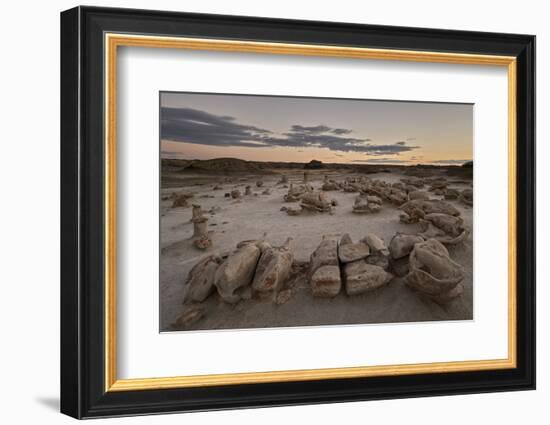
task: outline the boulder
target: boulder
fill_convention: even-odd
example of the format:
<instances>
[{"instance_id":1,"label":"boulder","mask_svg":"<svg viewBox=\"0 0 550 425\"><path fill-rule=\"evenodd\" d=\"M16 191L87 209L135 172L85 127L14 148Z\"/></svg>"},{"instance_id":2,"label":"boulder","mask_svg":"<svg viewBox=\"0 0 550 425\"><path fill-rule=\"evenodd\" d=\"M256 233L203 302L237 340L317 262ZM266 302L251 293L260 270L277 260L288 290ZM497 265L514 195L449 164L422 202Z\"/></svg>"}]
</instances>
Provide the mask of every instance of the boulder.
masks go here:
<instances>
[{"instance_id":1,"label":"boulder","mask_svg":"<svg viewBox=\"0 0 550 425\"><path fill-rule=\"evenodd\" d=\"M408 193L408 199L411 200L428 200L430 197L429 193L424 191L415 190Z\"/></svg>"},{"instance_id":2,"label":"boulder","mask_svg":"<svg viewBox=\"0 0 550 425\"><path fill-rule=\"evenodd\" d=\"M425 215L425 220L429 221L435 226L451 236L458 236L463 233L464 229L463 223L463 219L459 217L452 216L447 214L439 213L433 213Z\"/></svg>"},{"instance_id":3,"label":"boulder","mask_svg":"<svg viewBox=\"0 0 550 425\"><path fill-rule=\"evenodd\" d=\"M333 180L329 180L328 176L325 175L323 184L321 188L324 191L332 191L339 190L340 188L340 184Z\"/></svg>"},{"instance_id":4,"label":"boulder","mask_svg":"<svg viewBox=\"0 0 550 425\"><path fill-rule=\"evenodd\" d=\"M230 192L230 194L233 199L237 199L241 197L241 193L240 190L236 189Z\"/></svg>"},{"instance_id":5,"label":"boulder","mask_svg":"<svg viewBox=\"0 0 550 425\"><path fill-rule=\"evenodd\" d=\"M290 238L282 247L271 247L264 250L261 255L257 265L252 285L253 290L262 293L273 291L276 293L282 289L290 273L293 260L293 255L290 249Z\"/></svg>"},{"instance_id":6,"label":"boulder","mask_svg":"<svg viewBox=\"0 0 550 425\"><path fill-rule=\"evenodd\" d=\"M356 261L362 259L366 258L370 253L370 249L368 245L364 243L360 242L358 243L353 243L341 245L338 248L338 254L340 262L344 263L348 263Z\"/></svg>"},{"instance_id":7,"label":"boulder","mask_svg":"<svg viewBox=\"0 0 550 425\"><path fill-rule=\"evenodd\" d=\"M338 265L323 265L318 267L312 275L310 280L310 284L313 296L320 297L335 297L340 291L342 283L341 284L340 270Z\"/></svg>"},{"instance_id":8,"label":"boulder","mask_svg":"<svg viewBox=\"0 0 550 425\"><path fill-rule=\"evenodd\" d=\"M420 221L423 226L422 233L418 234L425 239L429 239L433 238L447 245L460 243L467 238L470 232L464 227L462 218L439 213L433 213L425 215L425 220Z\"/></svg>"},{"instance_id":9,"label":"boulder","mask_svg":"<svg viewBox=\"0 0 550 425\"><path fill-rule=\"evenodd\" d=\"M386 195L386 199L393 204L398 206L403 204L408 201L408 196L406 192L395 188L391 188L389 192Z\"/></svg>"},{"instance_id":10,"label":"boulder","mask_svg":"<svg viewBox=\"0 0 550 425\"><path fill-rule=\"evenodd\" d=\"M471 189L465 189L460 193L459 198L459 200L463 203L469 206L473 206L473 190Z\"/></svg>"},{"instance_id":11,"label":"boulder","mask_svg":"<svg viewBox=\"0 0 550 425\"><path fill-rule=\"evenodd\" d=\"M450 188L447 188L444 193L444 198L447 200L454 200L459 198L460 193L458 190Z\"/></svg>"},{"instance_id":12,"label":"boulder","mask_svg":"<svg viewBox=\"0 0 550 425\"><path fill-rule=\"evenodd\" d=\"M387 270L389 266L389 257L390 253L383 240L379 238L373 234L369 234L361 240L369 246L370 250L370 254L365 260L368 264L375 265Z\"/></svg>"},{"instance_id":13,"label":"boulder","mask_svg":"<svg viewBox=\"0 0 550 425\"><path fill-rule=\"evenodd\" d=\"M429 190L432 191L439 190L443 190L447 188L448 184L448 182L444 179L437 179L433 181L432 180L431 186Z\"/></svg>"},{"instance_id":14,"label":"boulder","mask_svg":"<svg viewBox=\"0 0 550 425\"><path fill-rule=\"evenodd\" d=\"M302 185L293 185L291 182L288 192L284 197L284 201L287 202L295 202L299 201L304 194L312 190L310 186L306 184Z\"/></svg>"},{"instance_id":15,"label":"boulder","mask_svg":"<svg viewBox=\"0 0 550 425\"><path fill-rule=\"evenodd\" d=\"M372 253L379 252L380 252L386 255L389 255L389 251L385 244L383 240L377 236L373 234L368 234L360 241L366 243L369 247Z\"/></svg>"},{"instance_id":16,"label":"boulder","mask_svg":"<svg viewBox=\"0 0 550 425\"><path fill-rule=\"evenodd\" d=\"M286 211L287 215L291 216L295 216L300 215L303 211L302 207L300 206L299 206L295 208L293 207L286 207L284 211Z\"/></svg>"},{"instance_id":17,"label":"boulder","mask_svg":"<svg viewBox=\"0 0 550 425\"><path fill-rule=\"evenodd\" d=\"M409 273L406 279L407 285L421 292L431 296L440 296L444 294L448 294L464 279L464 271L462 266L450 259L448 251L443 244L433 238L426 241L416 244L410 255L409 262Z\"/></svg>"},{"instance_id":18,"label":"boulder","mask_svg":"<svg viewBox=\"0 0 550 425\"><path fill-rule=\"evenodd\" d=\"M368 264L364 261L360 260L346 264L344 268L345 288L348 295L355 295L374 290L388 283L393 277L390 273L386 272L383 268L375 265Z\"/></svg>"},{"instance_id":19,"label":"boulder","mask_svg":"<svg viewBox=\"0 0 550 425\"><path fill-rule=\"evenodd\" d=\"M250 285L253 279L256 267L261 251L255 243L248 243L241 246L228 257L219 267L216 272L214 284L217 288L219 294L223 300L229 303L237 303L241 298L237 291L239 288Z\"/></svg>"},{"instance_id":20,"label":"boulder","mask_svg":"<svg viewBox=\"0 0 550 425\"><path fill-rule=\"evenodd\" d=\"M418 222L419 219L424 218L422 215L434 213L441 213L456 216L460 216L460 211L450 204L442 200L422 200L418 199L416 200L411 200L400 206L399 209L403 211L413 220L417 217L417 220L412 222Z\"/></svg>"},{"instance_id":21,"label":"boulder","mask_svg":"<svg viewBox=\"0 0 550 425\"><path fill-rule=\"evenodd\" d=\"M374 213L379 212L381 208L381 200L379 197L375 196L360 195L356 197L354 204L352 208L352 212L357 214Z\"/></svg>"},{"instance_id":22,"label":"boulder","mask_svg":"<svg viewBox=\"0 0 550 425\"><path fill-rule=\"evenodd\" d=\"M321 191L313 191L305 193L301 196L301 208L309 210L319 212L329 212L333 209L330 201L325 193Z\"/></svg>"},{"instance_id":23,"label":"boulder","mask_svg":"<svg viewBox=\"0 0 550 425\"><path fill-rule=\"evenodd\" d=\"M341 238L339 242L339 246L340 246L348 244L352 244L353 242L349 234L350 233L345 233Z\"/></svg>"},{"instance_id":24,"label":"boulder","mask_svg":"<svg viewBox=\"0 0 550 425\"><path fill-rule=\"evenodd\" d=\"M334 266L338 266L338 245L336 239L328 238L324 238L314 252L310 255L310 274L313 274L319 267L327 265Z\"/></svg>"},{"instance_id":25,"label":"boulder","mask_svg":"<svg viewBox=\"0 0 550 425\"><path fill-rule=\"evenodd\" d=\"M422 237L417 235L412 235L400 233L396 233L390 242L389 249L392 259L398 259L404 257L410 254L415 244L425 241Z\"/></svg>"},{"instance_id":26,"label":"boulder","mask_svg":"<svg viewBox=\"0 0 550 425\"><path fill-rule=\"evenodd\" d=\"M184 298L184 303L197 302L202 302L215 291L214 281L215 279L215 274L222 260L219 256L214 255L210 255L201 260L190 270L185 283L186 292Z\"/></svg>"}]
</instances>

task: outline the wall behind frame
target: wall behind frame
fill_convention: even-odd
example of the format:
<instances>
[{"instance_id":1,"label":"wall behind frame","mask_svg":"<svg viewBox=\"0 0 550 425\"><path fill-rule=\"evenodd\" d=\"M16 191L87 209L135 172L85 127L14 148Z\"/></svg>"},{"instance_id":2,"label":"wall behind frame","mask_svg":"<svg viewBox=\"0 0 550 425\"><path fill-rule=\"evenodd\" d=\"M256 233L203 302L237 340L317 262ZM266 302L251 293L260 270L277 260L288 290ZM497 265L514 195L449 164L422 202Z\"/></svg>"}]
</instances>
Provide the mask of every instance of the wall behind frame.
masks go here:
<instances>
[{"instance_id":1,"label":"wall behind frame","mask_svg":"<svg viewBox=\"0 0 550 425\"><path fill-rule=\"evenodd\" d=\"M2 123L0 131L0 178L3 193L0 226L2 233L0 279L2 290L0 314L4 350L0 353L1 395L3 401L2 421L8 423L39 422L43 424L74 423L73 419L58 414L59 367L59 12L77 5L74 1L55 0L48 2L11 2L4 6L0 31L4 41L0 82ZM307 421L334 424L348 418L364 419L370 422L440 424L442 420L448 425L488 420L500 424L516 424L531 419L533 423L543 423L548 414L545 403L550 397L550 365L544 360L550 358L550 289L543 284L547 279L543 259L550 258L550 248L543 241L550 236L550 224L544 220L538 220L539 284L537 293L538 353L538 391L521 392L283 408L113 419L108 423L141 424L180 424L183 419L190 424L255 424L259 421L270 424L293 423ZM537 117L550 116L550 83L545 76L550 74L550 29L547 22L544 3L531 0L519 2L466 0L450 6L437 1L360 2L349 0L331 2L283 0L268 2L248 0L188 0L184 2L166 0L90 1L97 6L144 8L301 19L537 34L538 91ZM550 168L542 162L550 156L550 144L539 143L537 153L539 189L543 181L550 181ZM547 217L550 213L550 200L540 188L537 217ZM550 124L539 117L537 140L550 140Z\"/></svg>"}]
</instances>

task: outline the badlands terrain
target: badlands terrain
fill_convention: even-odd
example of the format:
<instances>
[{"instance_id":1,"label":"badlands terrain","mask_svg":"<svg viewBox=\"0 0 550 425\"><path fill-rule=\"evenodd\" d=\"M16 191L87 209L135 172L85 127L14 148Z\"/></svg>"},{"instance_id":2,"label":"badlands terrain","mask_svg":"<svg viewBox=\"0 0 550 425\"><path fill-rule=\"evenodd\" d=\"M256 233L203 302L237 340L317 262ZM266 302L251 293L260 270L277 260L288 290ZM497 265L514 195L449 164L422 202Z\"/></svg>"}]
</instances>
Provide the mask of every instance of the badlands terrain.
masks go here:
<instances>
[{"instance_id":1,"label":"badlands terrain","mask_svg":"<svg viewBox=\"0 0 550 425\"><path fill-rule=\"evenodd\" d=\"M460 320L473 320L472 237L472 163L462 167L349 165L312 163L307 164L247 162L235 159L218 159L206 161L163 160L161 190L160 331L229 329Z\"/></svg>"}]
</instances>

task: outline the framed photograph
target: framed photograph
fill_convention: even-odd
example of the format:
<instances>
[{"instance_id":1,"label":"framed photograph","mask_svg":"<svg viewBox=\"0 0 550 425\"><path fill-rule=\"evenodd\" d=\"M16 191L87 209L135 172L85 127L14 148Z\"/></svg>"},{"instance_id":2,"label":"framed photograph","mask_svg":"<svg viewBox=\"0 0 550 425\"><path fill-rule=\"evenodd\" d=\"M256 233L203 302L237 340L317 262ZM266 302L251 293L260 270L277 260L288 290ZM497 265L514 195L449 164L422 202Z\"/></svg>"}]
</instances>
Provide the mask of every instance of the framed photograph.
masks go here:
<instances>
[{"instance_id":1,"label":"framed photograph","mask_svg":"<svg viewBox=\"0 0 550 425\"><path fill-rule=\"evenodd\" d=\"M535 36L119 9L79 7L61 13L61 192L62 196L61 359L61 412L81 418L535 389Z\"/></svg>"}]
</instances>

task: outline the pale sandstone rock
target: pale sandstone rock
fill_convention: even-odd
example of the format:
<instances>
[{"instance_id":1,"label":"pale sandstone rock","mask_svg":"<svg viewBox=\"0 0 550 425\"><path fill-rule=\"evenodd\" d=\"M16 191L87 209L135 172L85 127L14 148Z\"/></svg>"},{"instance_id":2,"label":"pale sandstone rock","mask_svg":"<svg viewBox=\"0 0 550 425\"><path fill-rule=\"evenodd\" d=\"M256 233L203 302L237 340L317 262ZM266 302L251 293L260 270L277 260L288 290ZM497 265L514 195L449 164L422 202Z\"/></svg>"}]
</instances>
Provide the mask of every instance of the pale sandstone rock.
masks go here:
<instances>
[{"instance_id":1,"label":"pale sandstone rock","mask_svg":"<svg viewBox=\"0 0 550 425\"><path fill-rule=\"evenodd\" d=\"M229 303L237 303L241 298L236 292L240 287L248 286L252 282L257 264L261 251L254 243L249 243L241 246L226 259L219 267L216 272L214 284L217 288L219 294L223 300Z\"/></svg>"},{"instance_id":2,"label":"pale sandstone rock","mask_svg":"<svg viewBox=\"0 0 550 425\"><path fill-rule=\"evenodd\" d=\"M312 211L323 212L330 212L332 208L331 202L330 201L325 193L321 191L313 191L305 193L301 196L301 204L300 204L303 209L307 209Z\"/></svg>"},{"instance_id":3,"label":"pale sandstone rock","mask_svg":"<svg viewBox=\"0 0 550 425\"><path fill-rule=\"evenodd\" d=\"M428 192L415 190L408 193L408 196L409 200L428 200L429 198L430 197Z\"/></svg>"},{"instance_id":4,"label":"pale sandstone rock","mask_svg":"<svg viewBox=\"0 0 550 425\"><path fill-rule=\"evenodd\" d=\"M185 283L186 290L184 300L185 303L196 302L202 302L215 291L214 280L216 271L223 260L219 256L211 255L202 259L190 270Z\"/></svg>"},{"instance_id":5,"label":"pale sandstone rock","mask_svg":"<svg viewBox=\"0 0 550 425\"><path fill-rule=\"evenodd\" d=\"M342 283L341 284L340 270L337 265L324 265L317 268L310 279L312 294L317 297L335 297L340 291Z\"/></svg>"},{"instance_id":6,"label":"pale sandstone rock","mask_svg":"<svg viewBox=\"0 0 550 425\"><path fill-rule=\"evenodd\" d=\"M263 251L257 265L252 285L253 289L258 292L268 292L273 291L277 292L282 289L290 273L293 260L293 256L290 250L290 240L280 247L271 247Z\"/></svg>"},{"instance_id":7,"label":"pale sandstone rock","mask_svg":"<svg viewBox=\"0 0 550 425\"><path fill-rule=\"evenodd\" d=\"M462 266L450 259L449 254L447 250L442 243L434 239L430 239L424 242L416 244L410 255L410 270L407 276L406 281L409 286L419 291L432 296L438 296L454 289L464 278L464 271Z\"/></svg>"},{"instance_id":8,"label":"pale sandstone rock","mask_svg":"<svg viewBox=\"0 0 550 425\"><path fill-rule=\"evenodd\" d=\"M340 246L348 244L352 244L353 242L349 234L347 233L345 233L341 238L339 244Z\"/></svg>"},{"instance_id":9,"label":"pale sandstone rock","mask_svg":"<svg viewBox=\"0 0 550 425\"><path fill-rule=\"evenodd\" d=\"M314 273L319 267L327 265L338 266L337 240L330 238L324 238L314 252L311 254L310 261L310 274Z\"/></svg>"},{"instance_id":10,"label":"pale sandstone rock","mask_svg":"<svg viewBox=\"0 0 550 425\"><path fill-rule=\"evenodd\" d=\"M415 244L425 241L421 236L415 235L410 235L401 233L397 233L390 242L389 249L392 259L398 259L407 256L412 250Z\"/></svg>"},{"instance_id":11,"label":"pale sandstone rock","mask_svg":"<svg viewBox=\"0 0 550 425\"><path fill-rule=\"evenodd\" d=\"M368 264L364 261L360 260L346 264L344 267L345 287L348 295L355 295L374 290L387 284L393 277L390 273L386 272L383 268L375 265Z\"/></svg>"},{"instance_id":12,"label":"pale sandstone rock","mask_svg":"<svg viewBox=\"0 0 550 425\"><path fill-rule=\"evenodd\" d=\"M362 259L366 258L370 253L370 249L368 245L364 243L360 242L358 243L354 243L342 245L338 246L338 252L339 260L343 263L348 263L356 261Z\"/></svg>"}]
</instances>

